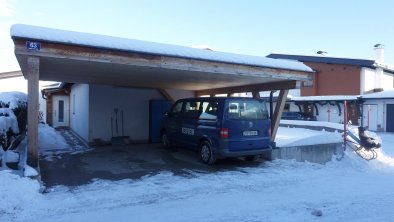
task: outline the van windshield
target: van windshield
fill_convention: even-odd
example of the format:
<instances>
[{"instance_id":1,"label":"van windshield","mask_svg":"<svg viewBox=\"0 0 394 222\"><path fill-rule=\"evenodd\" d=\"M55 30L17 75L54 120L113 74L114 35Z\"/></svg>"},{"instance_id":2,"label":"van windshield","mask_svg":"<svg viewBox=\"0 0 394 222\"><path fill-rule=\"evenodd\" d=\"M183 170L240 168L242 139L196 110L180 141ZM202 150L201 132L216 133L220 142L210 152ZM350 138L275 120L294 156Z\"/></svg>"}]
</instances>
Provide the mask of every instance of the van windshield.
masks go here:
<instances>
[{"instance_id":1,"label":"van windshield","mask_svg":"<svg viewBox=\"0 0 394 222\"><path fill-rule=\"evenodd\" d=\"M229 102L228 113L228 118L231 119L266 119L268 118L268 114L266 106L264 102L263 101L243 100L233 100Z\"/></svg>"}]
</instances>

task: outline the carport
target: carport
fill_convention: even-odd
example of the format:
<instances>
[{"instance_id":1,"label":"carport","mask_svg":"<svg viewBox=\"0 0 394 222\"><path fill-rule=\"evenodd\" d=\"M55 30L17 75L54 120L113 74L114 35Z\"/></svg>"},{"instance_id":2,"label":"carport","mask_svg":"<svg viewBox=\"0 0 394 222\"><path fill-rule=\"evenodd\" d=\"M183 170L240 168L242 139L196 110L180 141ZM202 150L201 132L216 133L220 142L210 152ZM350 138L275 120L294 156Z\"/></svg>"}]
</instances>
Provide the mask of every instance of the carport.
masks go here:
<instances>
[{"instance_id":1,"label":"carport","mask_svg":"<svg viewBox=\"0 0 394 222\"><path fill-rule=\"evenodd\" d=\"M280 118L289 89L295 88L299 82L312 80L313 71L303 63L284 60L219 52L207 50L120 38L52 29L26 25L14 25L11 29L11 36L15 45L15 53L24 76L28 81L28 164L33 167L38 167L38 123L37 119L38 113L39 90L38 85L39 80L56 81L74 83L101 84L128 87L150 88L159 89L164 96L171 101L173 100L166 90L171 89L178 89L194 91L195 96L238 93L243 92L252 92L255 97L259 97L259 91L266 91L281 90L272 118L272 138L274 142Z\"/></svg>"}]
</instances>

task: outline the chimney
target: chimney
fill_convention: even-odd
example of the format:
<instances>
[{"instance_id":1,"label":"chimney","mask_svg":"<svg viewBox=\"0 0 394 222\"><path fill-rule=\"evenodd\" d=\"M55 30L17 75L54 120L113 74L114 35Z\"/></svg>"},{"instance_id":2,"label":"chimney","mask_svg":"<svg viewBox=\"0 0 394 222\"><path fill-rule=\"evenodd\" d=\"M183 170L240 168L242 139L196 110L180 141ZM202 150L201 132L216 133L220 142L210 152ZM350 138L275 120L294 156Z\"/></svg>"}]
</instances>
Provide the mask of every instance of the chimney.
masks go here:
<instances>
[{"instance_id":1,"label":"chimney","mask_svg":"<svg viewBox=\"0 0 394 222\"><path fill-rule=\"evenodd\" d=\"M328 55L327 54L327 52L325 51L320 50L316 52L318 54L322 56Z\"/></svg>"},{"instance_id":2,"label":"chimney","mask_svg":"<svg viewBox=\"0 0 394 222\"><path fill-rule=\"evenodd\" d=\"M375 46L374 44L375 56L375 60L380 63L384 63L384 45L380 44L376 44Z\"/></svg>"},{"instance_id":3,"label":"chimney","mask_svg":"<svg viewBox=\"0 0 394 222\"><path fill-rule=\"evenodd\" d=\"M375 87L373 91L376 92L382 91L383 90L382 86L383 76L383 69L380 67L376 67L375 70ZM375 62L380 63L384 63L384 46L381 44L376 44L375 46L374 44L375 56Z\"/></svg>"}]
</instances>

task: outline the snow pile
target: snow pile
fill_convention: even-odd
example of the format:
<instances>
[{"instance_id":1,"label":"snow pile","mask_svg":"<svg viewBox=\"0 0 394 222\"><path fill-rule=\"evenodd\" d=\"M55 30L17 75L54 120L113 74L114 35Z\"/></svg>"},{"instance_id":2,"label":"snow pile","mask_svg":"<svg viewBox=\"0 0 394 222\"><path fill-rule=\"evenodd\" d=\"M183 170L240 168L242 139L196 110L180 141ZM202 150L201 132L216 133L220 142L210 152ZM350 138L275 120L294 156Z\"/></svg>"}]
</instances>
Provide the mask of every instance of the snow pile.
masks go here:
<instances>
[{"instance_id":1,"label":"snow pile","mask_svg":"<svg viewBox=\"0 0 394 222\"><path fill-rule=\"evenodd\" d=\"M57 131L53 128L46 124L39 124L38 134L38 138L39 148L41 152L49 151L54 150L61 150L68 149L69 147L62 135Z\"/></svg>"},{"instance_id":2,"label":"snow pile","mask_svg":"<svg viewBox=\"0 0 394 222\"><path fill-rule=\"evenodd\" d=\"M293 120L280 120L280 124L298 125L301 126L317 126L326 127L339 130L343 130L344 128L344 127L343 123L338 123L322 121L311 121Z\"/></svg>"},{"instance_id":3,"label":"snow pile","mask_svg":"<svg viewBox=\"0 0 394 222\"><path fill-rule=\"evenodd\" d=\"M0 102L7 104L9 103L9 108L13 109L22 106L26 106L27 104L27 96L25 93L21 92L1 92L0 95Z\"/></svg>"},{"instance_id":4,"label":"snow pile","mask_svg":"<svg viewBox=\"0 0 394 222\"><path fill-rule=\"evenodd\" d=\"M276 139L278 147L287 147L307 145L321 144L336 143L340 143L343 141L341 133L335 132L335 133L323 131L318 131L306 129L298 129L282 127L278 127L278 133Z\"/></svg>"},{"instance_id":5,"label":"snow pile","mask_svg":"<svg viewBox=\"0 0 394 222\"><path fill-rule=\"evenodd\" d=\"M39 192L40 186L38 182L34 180L14 174L8 170L0 170L0 221L14 221L14 219L19 218L20 211L25 211L39 204L42 200L42 196Z\"/></svg>"}]
</instances>

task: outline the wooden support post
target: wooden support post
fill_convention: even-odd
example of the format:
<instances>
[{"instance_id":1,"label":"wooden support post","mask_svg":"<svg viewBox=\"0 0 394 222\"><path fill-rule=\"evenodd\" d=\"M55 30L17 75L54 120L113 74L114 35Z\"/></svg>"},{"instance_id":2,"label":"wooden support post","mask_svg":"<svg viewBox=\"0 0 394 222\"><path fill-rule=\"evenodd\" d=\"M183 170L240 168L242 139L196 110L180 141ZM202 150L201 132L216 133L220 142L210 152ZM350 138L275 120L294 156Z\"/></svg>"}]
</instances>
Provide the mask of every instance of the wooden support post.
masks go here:
<instances>
[{"instance_id":1,"label":"wooden support post","mask_svg":"<svg viewBox=\"0 0 394 222\"><path fill-rule=\"evenodd\" d=\"M254 91L256 92L252 92L253 96L253 98L259 99L260 97L260 92L258 91Z\"/></svg>"},{"instance_id":2,"label":"wooden support post","mask_svg":"<svg viewBox=\"0 0 394 222\"><path fill-rule=\"evenodd\" d=\"M168 93L166 89L159 89L159 91L165 98L171 102L171 104L174 104L175 102L174 98Z\"/></svg>"},{"instance_id":3,"label":"wooden support post","mask_svg":"<svg viewBox=\"0 0 394 222\"><path fill-rule=\"evenodd\" d=\"M279 124L284 107L287 99L287 97L289 90L287 89L285 90L280 90L279 96L276 105L274 113L271 124L271 141L275 141L276 136L279 125Z\"/></svg>"},{"instance_id":4,"label":"wooden support post","mask_svg":"<svg viewBox=\"0 0 394 222\"><path fill-rule=\"evenodd\" d=\"M27 64L26 75L28 82L28 128L27 132L28 136L28 147L27 164L32 167L38 169L38 124L39 102L39 69L40 61L39 57L28 56L27 59Z\"/></svg>"}]
</instances>

